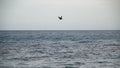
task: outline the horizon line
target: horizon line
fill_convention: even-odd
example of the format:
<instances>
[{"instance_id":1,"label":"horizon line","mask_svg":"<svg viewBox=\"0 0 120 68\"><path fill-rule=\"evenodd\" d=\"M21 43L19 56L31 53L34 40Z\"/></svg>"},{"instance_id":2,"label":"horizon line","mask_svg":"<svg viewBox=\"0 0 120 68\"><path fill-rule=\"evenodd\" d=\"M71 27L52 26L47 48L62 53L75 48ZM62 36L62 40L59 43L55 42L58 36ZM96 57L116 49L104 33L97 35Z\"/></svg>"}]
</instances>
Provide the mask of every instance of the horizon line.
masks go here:
<instances>
[{"instance_id":1,"label":"horizon line","mask_svg":"<svg viewBox=\"0 0 120 68\"><path fill-rule=\"evenodd\" d=\"M15 29L17 30L0 30L1 31L120 31L120 30L114 30L116 29L110 30L21 30Z\"/></svg>"}]
</instances>

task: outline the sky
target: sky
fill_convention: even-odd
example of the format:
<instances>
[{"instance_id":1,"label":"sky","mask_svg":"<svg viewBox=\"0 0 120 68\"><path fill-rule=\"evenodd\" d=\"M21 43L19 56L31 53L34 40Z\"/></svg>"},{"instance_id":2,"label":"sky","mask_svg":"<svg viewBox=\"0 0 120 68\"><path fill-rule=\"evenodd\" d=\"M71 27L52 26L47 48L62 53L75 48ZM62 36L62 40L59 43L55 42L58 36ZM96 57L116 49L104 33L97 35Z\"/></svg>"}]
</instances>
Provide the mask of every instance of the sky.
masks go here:
<instances>
[{"instance_id":1,"label":"sky","mask_svg":"<svg viewBox=\"0 0 120 68\"><path fill-rule=\"evenodd\" d=\"M0 0L0 30L120 30L120 0ZM59 20L58 17L59 16L63 16L63 20Z\"/></svg>"}]
</instances>

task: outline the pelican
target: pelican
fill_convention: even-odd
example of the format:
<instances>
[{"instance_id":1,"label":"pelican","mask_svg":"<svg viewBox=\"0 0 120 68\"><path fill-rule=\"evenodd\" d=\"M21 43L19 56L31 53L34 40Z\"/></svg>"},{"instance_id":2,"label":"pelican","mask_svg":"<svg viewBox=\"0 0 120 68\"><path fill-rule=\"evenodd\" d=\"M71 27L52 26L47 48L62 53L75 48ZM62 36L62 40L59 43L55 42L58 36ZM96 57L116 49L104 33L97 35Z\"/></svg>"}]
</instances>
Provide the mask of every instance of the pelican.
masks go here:
<instances>
[{"instance_id":1,"label":"pelican","mask_svg":"<svg viewBox=\"0 0 120 68\"><path fill-rule=\"evenodd\" d=\"M63 19L62 16L58 16L59 20L62 20Z\"/></svg>"}]
</instances>

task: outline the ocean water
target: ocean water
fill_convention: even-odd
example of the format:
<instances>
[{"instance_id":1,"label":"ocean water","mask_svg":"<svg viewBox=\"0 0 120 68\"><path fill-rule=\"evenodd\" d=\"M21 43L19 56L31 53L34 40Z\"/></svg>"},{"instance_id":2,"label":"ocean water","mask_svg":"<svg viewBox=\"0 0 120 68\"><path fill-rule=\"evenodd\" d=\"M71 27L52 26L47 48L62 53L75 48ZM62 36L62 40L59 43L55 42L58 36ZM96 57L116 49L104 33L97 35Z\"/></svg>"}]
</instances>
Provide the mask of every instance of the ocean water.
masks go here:
<instances>
[{"instance_id":1,"label":"ocean water","mask_svg":"<svg viewBox=\"0 0 120 68\"><path fill-rule=\"evenodd\" d=\"M95 31L81 31L77 30L79 31L0 31L0 68L120 68L120 31L118 30L107 30L101 31L103 30Z\"/></svg>"}]
</instances>

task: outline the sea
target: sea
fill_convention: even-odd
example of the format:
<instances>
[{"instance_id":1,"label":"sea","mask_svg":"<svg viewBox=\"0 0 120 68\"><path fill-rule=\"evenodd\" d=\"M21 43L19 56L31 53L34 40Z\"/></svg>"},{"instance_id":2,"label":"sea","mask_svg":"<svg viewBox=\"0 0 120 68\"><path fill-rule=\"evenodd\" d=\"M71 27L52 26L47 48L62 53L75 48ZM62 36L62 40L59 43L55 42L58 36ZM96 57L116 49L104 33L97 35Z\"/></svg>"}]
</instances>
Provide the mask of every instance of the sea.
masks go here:
<instances>
[{"instance_id":1,"label":"sea","mask_svg":"<svg viewBox=\"0 0 120 68\"><path fill-rule=\"evenodd\" d=\"M1 30L0 33L0 68L120 68L120 30Z\"/></svg>"}]
</instances>

